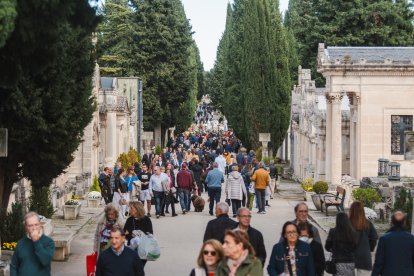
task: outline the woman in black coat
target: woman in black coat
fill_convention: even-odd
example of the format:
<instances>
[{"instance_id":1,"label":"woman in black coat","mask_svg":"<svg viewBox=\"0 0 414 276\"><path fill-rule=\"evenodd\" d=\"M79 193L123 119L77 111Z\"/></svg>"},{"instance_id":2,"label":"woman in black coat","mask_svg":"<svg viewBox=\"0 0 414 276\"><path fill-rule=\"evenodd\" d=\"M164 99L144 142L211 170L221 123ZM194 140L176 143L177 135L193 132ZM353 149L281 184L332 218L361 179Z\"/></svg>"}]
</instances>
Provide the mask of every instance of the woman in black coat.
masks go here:
<instances>
[{"instance_id":1,"label":"woman in black coat","mask_svg":"<svg viewBox=\"0 0 414 276\"><path fill-rule=\"evenodd\" d=\"M298 225L300 234L299 240L301 240L309 244L312 252L315 269L316 276L322 276L324 275L325 265L325 259L324 250L322 244L318 242L313 239L313 235L312 226L307 222L303 222Z\"/></svg>"}]
</instances>

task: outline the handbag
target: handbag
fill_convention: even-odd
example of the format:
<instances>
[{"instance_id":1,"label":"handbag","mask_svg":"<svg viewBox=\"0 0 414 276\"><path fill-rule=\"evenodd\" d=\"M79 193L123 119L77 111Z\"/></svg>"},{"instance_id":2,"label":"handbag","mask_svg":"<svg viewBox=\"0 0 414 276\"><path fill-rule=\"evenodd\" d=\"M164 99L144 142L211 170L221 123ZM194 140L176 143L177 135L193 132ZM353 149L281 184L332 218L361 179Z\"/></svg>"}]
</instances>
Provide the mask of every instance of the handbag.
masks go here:
<instances>
[{"instance_id":1,"label":"handbag","mask_svg":"<svg viewBox=\"0 0 414 276\"><path fill-rule=\"evenodd\" d=\"M119 205L127 205L127 200L125 198L121 198L119 201Z\"/></svg>"},{"instance_id":2,"label":"handbag","mask_svg":"<svg viewBox=\"0 0 414 276\"><path fill-rule=\"evenodd\" d=\"M98 253L94 252L91 254L86 256L86 264L87 276L94 276L95 274L96 268L97 254Z\"/></svg>"},{"instance_id":3,"label":"handbag","mask_svg":"<svg viewBox=\"0 0 414 276\"><path fill-rule=\"evenodd\" d=\"M329 274L335 274L337 272L336 267L336 265L334 259L333 260L332 255L331 253L329 258L325 263L325 271Z\"/></svg>"}]
</instances>

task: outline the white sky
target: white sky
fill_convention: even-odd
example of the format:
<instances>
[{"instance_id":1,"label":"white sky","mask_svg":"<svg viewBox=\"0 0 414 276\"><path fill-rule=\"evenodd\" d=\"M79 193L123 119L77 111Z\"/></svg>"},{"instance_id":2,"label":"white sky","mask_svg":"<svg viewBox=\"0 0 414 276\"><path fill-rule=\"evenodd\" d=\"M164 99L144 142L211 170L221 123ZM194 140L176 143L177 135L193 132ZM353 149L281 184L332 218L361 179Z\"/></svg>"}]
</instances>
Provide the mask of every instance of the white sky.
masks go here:
<instances>
[{"instance_id":1,"label":"white sky","mask_svg":"<svg viewBox=\"0 0 414 276\"><path fill-rule=\"evenodd\" d=\"M204 65L204 69L208 71L213 67L216 56L216 52L219 40L224 30L225 26L227 4L230 0L182 0L187 17L190 21L194 34L193 36L200 51L201 59ZM280 0L280 10L283 14L287 9L289 0Z\"/></svg>"}]
</instances>

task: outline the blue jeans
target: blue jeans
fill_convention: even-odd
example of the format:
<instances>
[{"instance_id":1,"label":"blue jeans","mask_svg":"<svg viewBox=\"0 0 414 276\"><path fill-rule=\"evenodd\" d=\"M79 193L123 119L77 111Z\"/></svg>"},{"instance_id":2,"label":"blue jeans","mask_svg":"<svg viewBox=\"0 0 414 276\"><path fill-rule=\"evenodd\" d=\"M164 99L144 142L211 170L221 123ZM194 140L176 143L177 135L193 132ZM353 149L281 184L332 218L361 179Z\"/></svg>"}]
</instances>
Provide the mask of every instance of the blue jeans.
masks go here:
<instances>
[{"instance_id":1,"label":"blue jeans","mask_svg":"<svg viewBox=\"0 0 414 276\"><path fill-rule=\"evenodd\" d=\"M209 203L209 212L212 213L213 213L214 202L215 200L216 204L219 202L220 202L221 194L221 187L208 187L208 194L210 202Z\"/></svg>"},{"instance_id":2,"label":"blue jeans","mask_svg":"<svg viewBox=\"0 0 414 276\"><path fill-rule=\"evenodd\" d=\"M179 191L180 203L182 211L187 211L189 210L188 205L189 205L191 201L190 200L190 190L186 189L181 189L180 187Z\"/></svg>"},{"instance_id":3,"label":"blue jeans","mask_svg":"<svg viewBox=\"0 0 414 276\"><path fill-rule=\"evenodd\" d=\"M259 210L259 212L264 211L265 211L265 189L255 189L255 193L258 206Z\"/></svg>"},{"instance_id":4,"label":"blue jeans","mask_svg":"<svg viewBox=\"0 0 414 276\"><path fill-rule=\"evenodd\" d=\"M153 194L156 202L155 207L156 211L156 215L164 214L165 204L165 193L163 192L153 191Z\"/></svg>"}]
</instances>

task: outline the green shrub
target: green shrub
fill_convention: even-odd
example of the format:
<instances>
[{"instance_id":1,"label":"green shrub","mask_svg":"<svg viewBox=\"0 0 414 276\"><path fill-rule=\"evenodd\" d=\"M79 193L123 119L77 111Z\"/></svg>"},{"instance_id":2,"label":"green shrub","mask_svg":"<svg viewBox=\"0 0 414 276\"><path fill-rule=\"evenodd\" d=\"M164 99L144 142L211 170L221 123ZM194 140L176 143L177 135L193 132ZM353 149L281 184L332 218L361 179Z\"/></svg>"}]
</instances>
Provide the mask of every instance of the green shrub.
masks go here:
<instances>
[{"instance_id":1,"label":"green shrub","mask_svg":"<svg viewBox=\"0 0 414 276\"><path fill-rule=\"evenodd\" d=\"M401 210L407 214L406 218L407 220L406 230L410 232L411 232L412 217L413 199L410 194L410 190L403 188L399 191L398 197L397 195L396 200L396 202L395 200L393 211Z\"/></svg>"},{"instance_id":2,"label":"green shrub","mask_svg":"<svg viewBox=\"0 0 414 276\"><path fill-rule=\"evenodd\" d=\"M328 186L327 182L323 181L316 181L318 182L314 183L313 187L313 191L318 194L326 193L328 190Z\"/></svg>"},{"instance_id":3,"label":"green shrub","mask_svg":"<svg viewBox=\"0 0 414 276\"><path fill-rule=\"evenodd\" d=\"M93 179L93 183L91 187L90 188L90 192L95 191L101 193L101 190L99 184L97 175L95 175Z\"/></svg>"},{"instance_id":4,"label":"green shrub","mask_svg":"<svg viewBox=\"0 0 414 276\"><path fill-rule=\"evenodd\" d=\"M141 158L139 154L136 150L131 147L127 153L121 153L118 158L117 161L121 163L121 167L122 167L126 170L129 168L127 167L134 166L134 165L136 162L140 162Z\"/></svg>"},{"instance_id":5,"label":"green shrub","mask_svg":"<svg viewBox=\"0 0 414 276\"><path fill-rule=\"evenodd\" d=\"M355 200L362 202L365 207L372 208L374 203L377 202L381 202L381 197L377 190L372 188L357 188L352 191L352 194Z\"/></svg>"},{"instance_id":6,"label":"green shrub","mask_svg":"<svg viewBox=\"0 0 414 276\"><path fill-rule=\"evenodd\" d=\"M261 160L262 162L262 147L258 147L260 148L257 148L255 152L256 156L256 160L260 162Z\"/></svg>"},{"instance_id":7,"label":"green shrub","mask_svg":"<svg viewBox=\"0 0 414 276\"><path fill-rule=\"evenodd\" d=\"M313 191L314 181L314 179L313 178L309 178L307 179L301 183L303 190L309 192L309 191Z\"/></svg>"},{"instance_id":8,"label":"green shrub","mask_svg":"<svg viewBox=\"0 0 414 276\"><path fill-rule=\"evenodd\" d=\"M274 160L273 157L269 156L267 157L263 157L262 160L266 165L269 165L271 160Z\"/></svg>"},{"instance_id":9,"label":"green shrub","mask_svg":"<svg viewBox=\"0 0 414 276\"><path fill-rule=\"evenodd\" d=\"M52 206L50 191L49 186L39 187L33 187L32 185L32 193L29 200L30 204L29 210L37 212L40 215L42 215L48 218L51 218L54 212L53 205Z\"/></svg>"},{"instance_id":10,"label":"green shrub","mask_svg":"<svg viewBox=\"0 0 414 276\"><path fill-rule=\"evenodd\" d=\"M155 154L157 155L161 155L162 153L162 149L161 145L157 144L159 145L156 145L155 150Z\"/></svg>"},{"instance_id":11,"label":"green shrub","mask_svg":"<svg viewBox=\"0 0 414 276\"><path fill-rule=\"evenodd\" d=\"M25 232L25 228L23 222L24 218L22 205L18 203L13 203L11 207L11 212L6 213L6 210L2 210L1 216L2 220L0 224L0 237L2 244L5 243L17 242L19 240L24 236Z\"/></svg>"}]
</instances>

